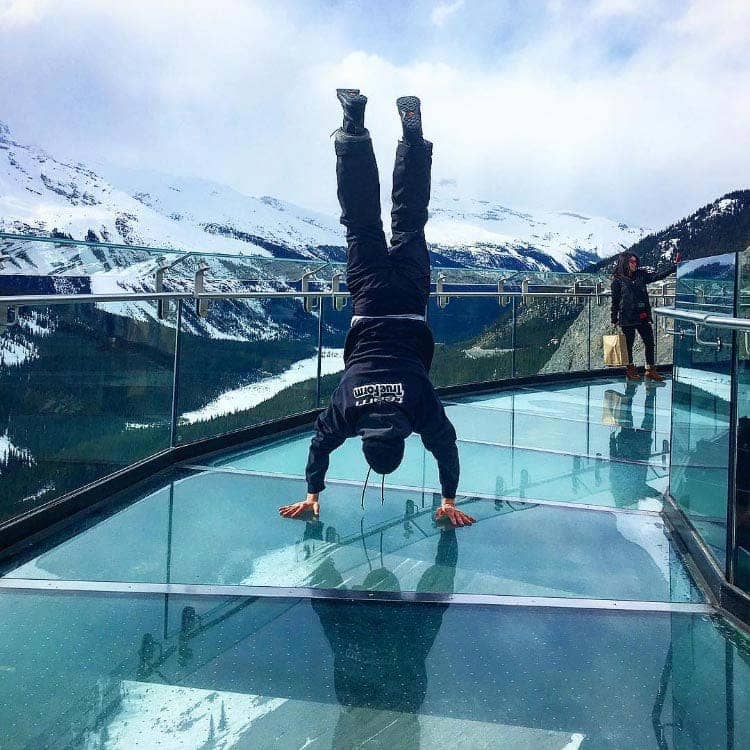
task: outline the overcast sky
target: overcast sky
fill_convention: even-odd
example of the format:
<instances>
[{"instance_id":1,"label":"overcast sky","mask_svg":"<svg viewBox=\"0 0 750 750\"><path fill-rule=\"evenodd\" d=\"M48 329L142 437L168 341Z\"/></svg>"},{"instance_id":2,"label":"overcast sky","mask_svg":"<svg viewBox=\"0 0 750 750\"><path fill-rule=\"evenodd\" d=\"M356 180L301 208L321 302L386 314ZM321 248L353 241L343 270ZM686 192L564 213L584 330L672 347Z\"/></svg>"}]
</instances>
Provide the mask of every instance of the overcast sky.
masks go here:
<instances>
[{"instance_id":1,"label":"overcast sky","mask_svg":"<svg viewBox=\"0 0 750 750\"><path fill-rule=\"evenodd\" d=\"M53 154L95 163L107 158L117 164L209 178L254 195L271 194L316 209L336 208L331 133L341 119L334 88L355 85L368 95L367 122L375 141L383 183L388 184L399 126L393 100L402 93L421 96L426 136L435 142L434 179L455 178L462 194L498 200L512 207L574 210L658 228L731 190L750 187L750 53L750 2L746 0L545 0L515 2L500 0L313 0L258 2L247 0L0 0L0 115L20 141L44 144Z\"/></svg>"}]
</instances>

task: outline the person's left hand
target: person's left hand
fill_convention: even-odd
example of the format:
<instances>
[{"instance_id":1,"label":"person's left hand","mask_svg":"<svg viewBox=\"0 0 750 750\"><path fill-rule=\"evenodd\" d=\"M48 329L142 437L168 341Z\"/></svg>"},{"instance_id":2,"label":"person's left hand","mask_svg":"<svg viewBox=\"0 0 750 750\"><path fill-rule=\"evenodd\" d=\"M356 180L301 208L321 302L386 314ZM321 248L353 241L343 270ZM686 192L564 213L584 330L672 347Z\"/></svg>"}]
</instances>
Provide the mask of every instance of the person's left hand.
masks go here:
<instances>
[{"instance_id":1,"label":"person's left hand","mask_svg":"<svg viewBox=\"0 0 750 750\"><path fill-rule=\"evenodd\" d=\"M476 519L457 508L454 502L443 500L441 507L437 509L435 516L435 521L447 520L454 526L469 526L476 522Z\"/></svg>"}]
</instances>

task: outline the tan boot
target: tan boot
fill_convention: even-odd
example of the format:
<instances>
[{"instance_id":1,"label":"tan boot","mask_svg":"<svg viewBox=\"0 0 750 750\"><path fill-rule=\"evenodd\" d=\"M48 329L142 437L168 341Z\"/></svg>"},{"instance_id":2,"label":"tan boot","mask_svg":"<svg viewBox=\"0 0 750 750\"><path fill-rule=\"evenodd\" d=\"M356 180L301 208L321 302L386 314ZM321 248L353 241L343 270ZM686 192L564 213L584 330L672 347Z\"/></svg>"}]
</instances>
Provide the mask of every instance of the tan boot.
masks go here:
<instances>
[{"instance_id":1,"label":"tan boot","mask_svg":"<svg viewBox=\"0 0 750 750\"><path fill-rule=\"evenodd\" d=\"M628 364L626 368L626 379L632 381L641 381L641 376L638 372L634 364Z\"/></svg>"},{"instance_id":2,"label":"tan boot","mask_svg":"<svg viewBox=\"0 0 750 750\"><path fill-rule=\"evenodd\" d=\"M645 374L645 378L656 383L660 383L664 382L664 377L657 371L655 367L647 367Z\"/></svg>"}]
</instances>

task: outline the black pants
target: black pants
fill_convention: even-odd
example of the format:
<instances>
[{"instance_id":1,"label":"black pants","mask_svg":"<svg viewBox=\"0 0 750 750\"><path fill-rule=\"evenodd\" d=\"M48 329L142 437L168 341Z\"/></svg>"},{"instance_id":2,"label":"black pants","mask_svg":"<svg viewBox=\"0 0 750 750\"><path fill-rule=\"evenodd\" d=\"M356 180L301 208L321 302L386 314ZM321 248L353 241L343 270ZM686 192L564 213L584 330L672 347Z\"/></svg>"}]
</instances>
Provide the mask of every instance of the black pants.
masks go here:
<instances>
[{"instance_id":1,"label":"black pants","mask_svg":"<svg viewBox=\"0 0 750 750\"><path fill-rule=\"evenodd\" d=\"M626 340L629 365L633 363L633 347L636 331L638 332L644 344L646 362L648 366L654 366L655 362L655 353L654 336L652 324L648 321L635 326L623 326L622 330Z\"/></svg>"},{"instance_id":2,"label":"black pants","mask_svg":"<svg viewBox=\"0 0 750 750\"><path fill-rule=\"evenodd\" d=\"M369 136L349 136L339 133L336 140L338 196L342 211L341 222L347 229L348 258L347 267L347 285L353 299L353 315L376 316L406 314L425 314L430 288L430 263L424 234L430 193L432 143L410 144L401 141L397 147L393 177L392 204L392 236L390 249L386 243L380 212L380 189L377 165Z\"/></svg>"}]
</instances>

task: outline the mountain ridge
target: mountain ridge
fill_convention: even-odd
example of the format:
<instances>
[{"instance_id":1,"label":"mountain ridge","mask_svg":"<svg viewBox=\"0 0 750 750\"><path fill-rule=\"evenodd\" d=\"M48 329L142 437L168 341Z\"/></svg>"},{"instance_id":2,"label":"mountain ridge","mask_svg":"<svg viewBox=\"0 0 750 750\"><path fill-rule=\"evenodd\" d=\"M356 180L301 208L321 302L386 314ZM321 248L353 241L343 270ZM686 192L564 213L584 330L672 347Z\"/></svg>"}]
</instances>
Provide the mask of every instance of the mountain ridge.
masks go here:
<instances>
[{"instance_id":1,"label":"mountain ridge","mask_svg":"<svg viewBox=\"0 0 750 750\"><path fill-rule=\"evenodd\" d=\"M268 257L334 260L345 260L344 233L336 216L311 211L273 196L250 197L224 185L204 179L169 176L154 171L114 169L96 171L82 163L55 159L47 150L15 141L7 124L0 122L0 231L64 236L74 239L144 245L188 251L264 255ZM573 211L521 211L486 200L462 196L453 181L445 180L434 186L426 234L435 265L484 267L493 269L574 271L615 250L620 242L633 243L648 230Z\"/></svg>"}]
</instances>

